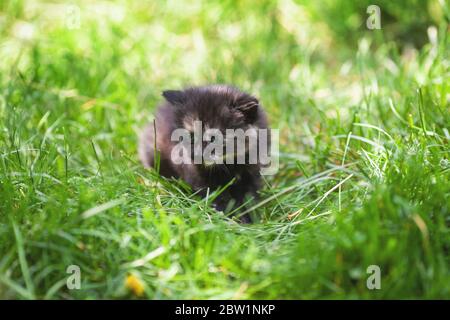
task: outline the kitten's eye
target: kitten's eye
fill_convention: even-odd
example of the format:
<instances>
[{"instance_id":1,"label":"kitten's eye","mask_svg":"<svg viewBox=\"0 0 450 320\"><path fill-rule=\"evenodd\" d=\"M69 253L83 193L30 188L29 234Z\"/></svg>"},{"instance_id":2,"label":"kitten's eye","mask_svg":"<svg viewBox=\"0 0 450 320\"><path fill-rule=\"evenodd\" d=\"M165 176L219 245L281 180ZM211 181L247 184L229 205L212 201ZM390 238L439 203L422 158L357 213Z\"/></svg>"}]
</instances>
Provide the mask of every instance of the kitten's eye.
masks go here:
<instances>
[{"instance_id":1,"label":"kitten's eye","mask_svg":"<svg viewBox=\"0 0 450 320\"><path fill-rule=\"evenodd\" d=\"M215 136L212 136L210 140L212 142L214 142L216 140Z\"/></svg>"}]
</instances>

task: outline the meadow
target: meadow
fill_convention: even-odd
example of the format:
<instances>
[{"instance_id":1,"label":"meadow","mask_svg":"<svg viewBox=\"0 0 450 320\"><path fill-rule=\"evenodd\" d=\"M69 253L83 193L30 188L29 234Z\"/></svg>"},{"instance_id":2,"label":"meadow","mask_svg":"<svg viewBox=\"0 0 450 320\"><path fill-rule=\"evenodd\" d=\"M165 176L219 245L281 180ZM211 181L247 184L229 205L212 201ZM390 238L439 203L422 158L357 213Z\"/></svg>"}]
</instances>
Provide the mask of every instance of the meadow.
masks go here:
<instances>
[{"instance_id":1,"label":"meadow","mask_svg":"<svg viewBox=\"0 0 450 320\"><path fill-rule=\"evenodd\" d=\"M366 25L368 1L272 1L61 1L1 0L0 5L0 299L411 299L450 299L449 251L450 247L450 168L449 5L445 0L409 1L377 1L381 11L381 29L369 30ZM233 84L257 96L268 113L271 126L280 130L279 172L265 178L259 200L250 206L253 224L243 224L214 210L209 204L214 193L204 200L194 195L185 183L160 177L156 171L144 169L137 158L137 136L144 125L151 120L164 90L211 83ZM380 289L369 289L370 266L380 267ZM80 269L80 288L69 288L70 266Z\"/></svg>"}]
</instances>

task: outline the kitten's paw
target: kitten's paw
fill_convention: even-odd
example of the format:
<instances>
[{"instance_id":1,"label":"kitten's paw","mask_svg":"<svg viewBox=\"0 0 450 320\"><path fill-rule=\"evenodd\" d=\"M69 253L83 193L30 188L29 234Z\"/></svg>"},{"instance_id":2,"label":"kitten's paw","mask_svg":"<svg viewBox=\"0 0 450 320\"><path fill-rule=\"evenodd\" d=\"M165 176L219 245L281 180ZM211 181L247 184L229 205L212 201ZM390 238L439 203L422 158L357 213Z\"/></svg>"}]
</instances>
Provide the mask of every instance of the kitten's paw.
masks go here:
<instances>
[{"instance_id":1,"label":"kitten's paw","mask_svg":"<svg viewBox=\"0 0 450 320\"><path fill-rule=\"evenodd\" d=\"M239 221L243 224L248 224L252 223L252 220L249 214L246 214L239 216Z\"/></svg>"},{"instance_id":2,"label":"kitten's paw","mask_svg":"<svg viewBox=\"0 0 450 320\"><path fill-rule=\"evenodd\" d=\"M217 211L223 213L224 213L224 208L222 208L219 204L215 203L212 203L211 206L213 208Z\"/></svg>"}]
</instances>

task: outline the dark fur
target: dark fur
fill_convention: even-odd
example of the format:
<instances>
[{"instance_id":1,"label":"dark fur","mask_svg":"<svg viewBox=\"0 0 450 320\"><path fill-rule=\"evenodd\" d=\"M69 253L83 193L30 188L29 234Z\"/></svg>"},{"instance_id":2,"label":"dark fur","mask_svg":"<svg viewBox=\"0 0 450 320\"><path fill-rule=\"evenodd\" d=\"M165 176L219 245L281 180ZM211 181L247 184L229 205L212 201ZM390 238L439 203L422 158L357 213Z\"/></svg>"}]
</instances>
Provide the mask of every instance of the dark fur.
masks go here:
<instances>
[{"instance_id":1,"label":"dark fur","mask_svg":"<svg viewBox=\"0 0 450 320\"><path fill-rule=\"evenodd\" d=\"M195 118L207 124L211 128L217 128L224 132L228 129L235 129L240 128L246 130L250 125L259 128L268 128L266 115L256 98L233 87L222 85L209 86L189 88L182 91L164 91L163 95L166 100L158 109L155 117L156 131L152 122L143 132L140 139L139 153L142 163L147 167L154 167L154 131L157 137L156 146L160 154L160 174L166 177L180 178L187 182L195 191L199 191L201 195L206 195L207 187L212 191L228 184L233 178L237 179L214 202L215 208L222 211L230 207L235 208L243 204L247 196L257 197L257 192L261 185L260 168L258 164L251 165L247 164L221 165L217 164L211 167L194 164L186 164L176 165L171 160L171 152L176 142L171 142L170 137L173 130L177 128L185 128L186 119ZM249 221L249 216L240 218L245 222Z\"/></svg>"}]
</instances>

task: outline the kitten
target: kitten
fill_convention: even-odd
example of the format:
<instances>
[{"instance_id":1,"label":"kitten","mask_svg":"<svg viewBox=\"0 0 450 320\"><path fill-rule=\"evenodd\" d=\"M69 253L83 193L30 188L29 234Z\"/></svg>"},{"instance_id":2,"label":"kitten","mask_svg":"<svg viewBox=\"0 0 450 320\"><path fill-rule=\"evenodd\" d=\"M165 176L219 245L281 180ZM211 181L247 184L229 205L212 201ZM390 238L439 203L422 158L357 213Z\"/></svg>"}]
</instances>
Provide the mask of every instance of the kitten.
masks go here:
<instances>
[{"instance_id":1,"label":"kitten","mask_svg":"<svg viewBox=\"0 0 450 320\"><path fill-rule=\"evenodd\" d=\"M229 141L226 129L268 129L267 116L256 98L233 87L225 85L209 85L211 86L193 87L181 91L169 90L162 93L166 101L158 109L155 118L155 122L148 125L141 135L139 145L139 156L145 167L155 167L155 144L159 154L159 173L166 177L181 178L202 195L206 196L208 187L212 191L222 188L234 180L214 201L214 207L220 211L224 211L242 206L248 196L256 198L257 192L261 185L260 162L249 164L249 141L245 140L244 146L241 144L241 150L232 149L231 152L225 149L225 141ZM172 133L177 129L186 129L190 134L190 138L194 137L194 129L200 123L202 129L217 129L224 134L223 151L224 157L220 155L220 148L216 151L220 159L231 159L232 164L225 160L210 164L204 160L199 163L193 161L180 163L174 160L173 151L179 141L173 141ZM194 159L194 151L199 145L193 140L183 146L193 146L188 160ZM245 152L245 164L237 164L237 156ZM199 142L203 151L213 140L208 141L204 139ZM250 217L246 215L241 217L241 222L250 222Z\"/></svg>"}]
</instances>

